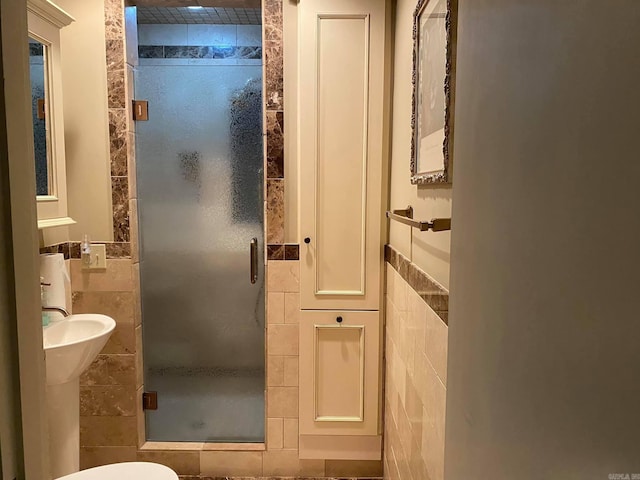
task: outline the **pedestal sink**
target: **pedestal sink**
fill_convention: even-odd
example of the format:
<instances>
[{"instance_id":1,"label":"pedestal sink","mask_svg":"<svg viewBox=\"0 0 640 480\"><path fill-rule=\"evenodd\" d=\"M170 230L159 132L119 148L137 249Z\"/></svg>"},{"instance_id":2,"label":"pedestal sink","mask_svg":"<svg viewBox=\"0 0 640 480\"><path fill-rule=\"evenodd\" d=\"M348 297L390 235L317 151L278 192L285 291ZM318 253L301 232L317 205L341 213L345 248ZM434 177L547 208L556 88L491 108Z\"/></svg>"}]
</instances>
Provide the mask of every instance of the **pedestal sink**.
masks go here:
<instances>
[{"instance_id":1,"label":"pedestal sink","mask_svg":"<svg viewBox=\"0 0 640 480\"><path fill-rule=\"evenodd\" d=\"M115 327L115 321L108 316L95 314L80 314L70 316L55 322L43 329L43 344L45 353L48 415L49 423L51 468L53 478L79 471L79 377L87 369L103 348Z\"/></svg>"}]
</instances>

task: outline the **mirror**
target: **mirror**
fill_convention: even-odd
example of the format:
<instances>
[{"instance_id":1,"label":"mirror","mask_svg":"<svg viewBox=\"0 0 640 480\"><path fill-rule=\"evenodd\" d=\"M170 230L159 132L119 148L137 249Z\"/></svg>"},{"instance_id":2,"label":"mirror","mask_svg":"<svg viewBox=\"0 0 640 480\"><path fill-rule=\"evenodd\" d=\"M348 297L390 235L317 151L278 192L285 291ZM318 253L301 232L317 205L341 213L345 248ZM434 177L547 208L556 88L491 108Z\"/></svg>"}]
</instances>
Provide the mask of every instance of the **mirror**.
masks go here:
<instances>
[{"instance_id":1,"label":"mirror","mask_svg":"<svg viewBox=\"0 0 640 480\"><path fill-rule=\"evenodd\" d=\"M29 38L24 40L28 43L32 112L38 221L38 228L63 226L75 223L67 214L67 191L66 186L64 122L62 96L60 40L60 30L75 20L49 0L27 0Z\"/></svg>"},{"instance_id":2,"label":"mirror","mask_svg":"<svg viewBox=\"0 0 640 480\"><path fill-rule=\"evenodd\" d=\"M49 125L47 112L50 108L47 104L48 94L48 63L48 46L33 38L29 38L29 61L32 107L32 115L34 139L34 148L36 179L36 195L41 196L54 196L53 183L50 175L53 169L51 165L51 141L50 136L51 130Z\"/></svg>"},{"instance_id":3,"label":"mirror","mask_svg":"<svg viewBox=\"0 0 640 480\"><path fill-rule=\"evenodd\" d=\"M419 0L414 15L413 39L414 43L413 86L412 135L411 156L411 182L418 185L441 184L450 184L452 180L453 110L454 101L453 96L455 61L455 40L457 0Z\"/></svg>"}]
</instances>

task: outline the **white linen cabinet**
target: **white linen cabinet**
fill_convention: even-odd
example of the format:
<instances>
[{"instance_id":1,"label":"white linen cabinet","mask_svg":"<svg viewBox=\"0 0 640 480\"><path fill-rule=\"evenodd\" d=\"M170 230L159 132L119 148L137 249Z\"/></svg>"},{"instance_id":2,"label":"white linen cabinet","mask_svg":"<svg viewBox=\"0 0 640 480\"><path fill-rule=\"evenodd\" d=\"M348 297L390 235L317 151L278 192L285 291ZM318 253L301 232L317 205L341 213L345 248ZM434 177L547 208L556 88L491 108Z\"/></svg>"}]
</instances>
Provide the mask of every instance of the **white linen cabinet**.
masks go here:
<instances>
[{"instance_id":1,"label":"white linen cabinet","mask_svg":"<svg viewBox=\"0 0 640 480\"><path fill-rule=\"evenodd\" d=\"M301 304L299 425L301 458L376 460L381 459L381 434L380 403L382 346L381 342L382 320L383 213L386 206L386 169L388 154L389 47L390 3L385 0L303 0L298 4L299 36L299 106L298 129L300 164L300 300Z\"/></svg>"}]
</instances>

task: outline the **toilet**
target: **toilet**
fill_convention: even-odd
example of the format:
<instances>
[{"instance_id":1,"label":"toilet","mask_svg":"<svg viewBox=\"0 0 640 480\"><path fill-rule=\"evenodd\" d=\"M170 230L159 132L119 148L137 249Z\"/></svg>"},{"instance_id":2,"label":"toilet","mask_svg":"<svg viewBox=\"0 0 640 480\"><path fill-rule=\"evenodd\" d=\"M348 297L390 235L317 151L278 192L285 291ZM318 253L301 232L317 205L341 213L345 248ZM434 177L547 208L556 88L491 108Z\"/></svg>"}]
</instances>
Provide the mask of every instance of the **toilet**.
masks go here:
<instances>
[{"instance_id":1,"label":"toilet","mask_svg":"<svg viewBox=\"0 0 640 480\"><path fill-rule=\"evenodd\" d=\"M143 462L125 462L123 463L112 464L88 469L61 477L55 480L178 480L177 474L172 470L165 466L153 463Z\"/></svg>"}]
</instances>

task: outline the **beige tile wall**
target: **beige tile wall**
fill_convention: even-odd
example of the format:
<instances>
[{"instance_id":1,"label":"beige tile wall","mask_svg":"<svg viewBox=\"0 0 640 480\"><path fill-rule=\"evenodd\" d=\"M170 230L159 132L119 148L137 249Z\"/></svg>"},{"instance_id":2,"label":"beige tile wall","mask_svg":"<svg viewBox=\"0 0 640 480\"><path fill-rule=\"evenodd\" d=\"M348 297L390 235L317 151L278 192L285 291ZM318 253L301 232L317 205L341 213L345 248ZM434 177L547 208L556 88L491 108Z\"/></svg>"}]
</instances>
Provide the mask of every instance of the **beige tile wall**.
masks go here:
<instances>
[{"instance_id":1,"label":"beige tile wall","mask_svg":"<svg viewBox=\"0 0 640 480\"><path fill-rule=\"evenodd\" d=\"M444 446L448 327L395 270L386 262L387 283L386 288L386 346L384 478L390 480L443 480Z\"/></svg>"}]
</instances>

